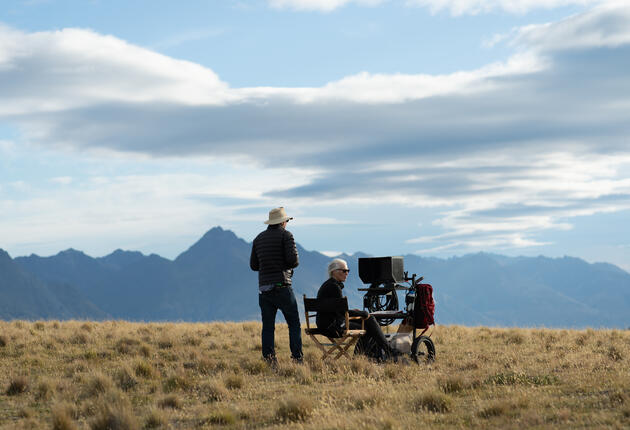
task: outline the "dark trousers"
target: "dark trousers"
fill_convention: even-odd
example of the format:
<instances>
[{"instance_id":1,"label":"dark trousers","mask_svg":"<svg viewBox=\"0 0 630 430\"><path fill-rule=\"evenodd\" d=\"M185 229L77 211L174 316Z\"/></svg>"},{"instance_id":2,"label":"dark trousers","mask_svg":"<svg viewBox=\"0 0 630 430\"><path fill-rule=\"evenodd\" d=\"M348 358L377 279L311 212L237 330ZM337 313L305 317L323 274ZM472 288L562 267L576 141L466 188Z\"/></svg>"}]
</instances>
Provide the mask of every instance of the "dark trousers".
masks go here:
<instances>
[{"instance_id":1,"label":"dark trousers","mask_svg":"<svg viewBox=\"0 0 630 430\"><path fill-rule=\"evenodd\" d=\"M288 325L289 333L291 354L294 359L301 360L303 355L302 351L301 328L297 303L293 291L291 287L283 287L281 288L276 288L270 291L259 294L259 304L261 309L262 323L262 354L265 359L275 359L274 337L276 312L280 309Z\"/></svg>"},{"instance_id":2,"label":"dark trousers","mask_svg":"<svg viewBox=\"0 0 630 430\"><path fill-rule=\"evenodd\" d=\"M365 319L364 325L366 332L365 336L373 339L380 348L384 350L387 354L391 353L391 349L377 320L371 315L366 321ZM353 319L350 323L350 329L356 330L361 329L361 322ZM354 311L350 311L351 315Z\"/></svg>"}]
</instances>

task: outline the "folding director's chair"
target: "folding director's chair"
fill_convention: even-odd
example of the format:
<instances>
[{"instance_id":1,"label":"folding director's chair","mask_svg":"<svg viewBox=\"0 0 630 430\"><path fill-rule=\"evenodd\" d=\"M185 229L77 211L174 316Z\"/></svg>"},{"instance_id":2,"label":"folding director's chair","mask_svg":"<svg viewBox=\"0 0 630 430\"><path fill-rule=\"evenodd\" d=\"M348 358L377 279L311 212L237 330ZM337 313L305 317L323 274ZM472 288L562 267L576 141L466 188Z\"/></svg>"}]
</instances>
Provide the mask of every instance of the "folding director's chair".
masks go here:
<instances>
[{"instance_id":1,"label":"folding director's chair","mask_svg":"<svg viewBox=\"0 0 630 430\"><path fill-rule=\"evenodd\" d=\"M306 317L306 327L305 332L313 341L323 354L322 361L331 356L334 352L338 352L334 357L335 360L343 356L350 358L347 352L366 332L364 328L364 318L359 316L355 317L350 317L348 311L348 306L347 297L339 298L326 298L322 299L312 298L307 298L304 294L304 306ZM310 319L315 317L318 312L328 312L341 313L345 314L345 330L340 337L331 337L325 334L318 328L311 328ZM355 320L357 319L361 320L361 330L349 330L349 324L350 320ZM323 336L331 342L322 343L316 336Z\"/></svg>"}]
</instances>

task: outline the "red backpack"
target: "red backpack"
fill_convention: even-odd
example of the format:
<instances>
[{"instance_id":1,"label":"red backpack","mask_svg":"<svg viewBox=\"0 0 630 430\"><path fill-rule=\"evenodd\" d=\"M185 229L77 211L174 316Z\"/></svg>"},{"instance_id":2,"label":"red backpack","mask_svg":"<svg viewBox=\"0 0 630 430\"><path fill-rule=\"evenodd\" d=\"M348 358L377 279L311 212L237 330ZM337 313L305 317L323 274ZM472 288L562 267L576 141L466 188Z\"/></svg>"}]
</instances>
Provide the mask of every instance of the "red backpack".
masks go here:
<instances>
[{"instance_id":1,"label":"red backpack","mask_svg":"<svg viewBox=\"0 0 630 430\"><path fill-rule=\"evenodd\" d=\"M422 284L418 283L416 286L416 296L414 305L415 319L415 324L416 328L426 329L431 325L435 324L434 320L435 304L432 295L433 289L430 284Z\"/></svg>"}]
</instances>

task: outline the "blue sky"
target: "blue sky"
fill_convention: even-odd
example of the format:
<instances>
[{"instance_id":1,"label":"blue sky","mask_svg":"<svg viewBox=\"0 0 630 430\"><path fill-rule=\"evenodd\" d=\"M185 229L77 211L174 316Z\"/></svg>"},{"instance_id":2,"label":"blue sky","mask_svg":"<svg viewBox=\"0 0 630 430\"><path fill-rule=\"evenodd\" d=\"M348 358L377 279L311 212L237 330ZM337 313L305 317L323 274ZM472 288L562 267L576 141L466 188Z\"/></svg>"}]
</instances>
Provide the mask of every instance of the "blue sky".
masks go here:
<instances>
[{"instance_id":1,"label":"blue sky","mask_svg":"<svg viewBox=\"0 0 630 430\"><path fill-rule=\"evenodd\" d=\"M362 251L377 255L414 253L442 257L482 251L513 255L577 256L590 261L608 261L630 271L630 139L630 6L615 0L364 0L152 1L4 0L0 14L0 246L14 256L35 253L45 256L72 247L98 257L121 247L175 258L212 226L219 225L250 241L261 228L269 209L282 204L295 219L289 226L304 247L329 253Z\"/></svg>"}]
</instances>

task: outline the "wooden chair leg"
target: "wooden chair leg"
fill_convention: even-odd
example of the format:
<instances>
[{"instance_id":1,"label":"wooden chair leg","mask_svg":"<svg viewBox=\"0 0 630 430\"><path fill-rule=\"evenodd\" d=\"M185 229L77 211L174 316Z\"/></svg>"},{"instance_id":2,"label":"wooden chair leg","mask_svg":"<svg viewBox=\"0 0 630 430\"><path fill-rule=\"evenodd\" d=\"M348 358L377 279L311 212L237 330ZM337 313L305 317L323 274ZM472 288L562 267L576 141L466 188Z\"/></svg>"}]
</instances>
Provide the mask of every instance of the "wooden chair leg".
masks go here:
<instances>
[{"instance_id":1,"label":"wooden chair leg","mask_svg":"<svg viewBox=\"0 0 630 430\"><path fill-rule=\"evenodd\" d=\"M340 351L335 358L336 359L341 358L339 357L344 356L349 359L351 358L347 352L357 341L359 339L356 337L351 337L350 341L346 343L345 344L342 350L340 347Z\"/></svg>"},{"instance_id":2,"label":"wooden chair leg","mask_svg":"<svg viewBox=\"0 0 630 430\"><path fill-rule=\"evenodd\" d=\"M335 344L335 345L334 349L331 349L331 353L337 350L339 351L335 357L333 358L336 360L340 358L342 356L346 356L347 358L351 358L347 355L345 347L344 349L343 347L345 346L344 343L345 342L347 338L343 337L345 338L335 339L333 340Z\"/></svg>"},{"instance_id":3,"label":"wooden chair leg","mask_svg":"<svg viewBox=\"0 0 630 430\"><path fill-rule=\"evenodd\" d=\"M324 360L330 356L333 355L331 354L337 351L337 350L342 351L341 345L342 345L337 338L332 338L328 337L332 344L328 350L326 352L322 358L322 360ZM334 358L336 359L340 356L338 354L338 356Z\"/></svg>"},{"instance_id":4,"label":"wooden chair leg","mask_svg":"<svg viewBox=\"0 0 630 430\"><path fill-rule=\"evenodd\" d=\"M311 335L308 336L313 340L315 344L322 353L322 354L326 355L327 351L325 347L315 336Z\"/></svg>"}]
</instances>

